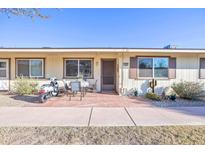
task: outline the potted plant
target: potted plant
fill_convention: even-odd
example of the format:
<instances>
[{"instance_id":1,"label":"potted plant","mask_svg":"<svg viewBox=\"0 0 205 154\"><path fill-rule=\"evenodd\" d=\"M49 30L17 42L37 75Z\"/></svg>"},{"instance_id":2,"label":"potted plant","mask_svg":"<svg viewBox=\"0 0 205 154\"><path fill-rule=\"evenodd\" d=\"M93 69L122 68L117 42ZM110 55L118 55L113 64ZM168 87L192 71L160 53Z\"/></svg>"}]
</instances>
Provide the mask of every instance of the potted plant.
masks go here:
<instances>
[{"instance_id":1,"label":"potted plant","mask_svg":"<svg viewBox=\"0 0 205 154\"><path fill-rule=\"evenodd\" d=\"M169 97L170 100L175 101L176 99L176 94L172 93Z\"/></svg>"},{"instance_id":2,"label":"potted plant","mask_svg":"<svg viewBox=\"0 0 205 154\"><path fill-rule=\"evenodd\" d=\"M134 96L138 96L138 91L136 89L134 92Z\"/></svg>"}]
</instances>

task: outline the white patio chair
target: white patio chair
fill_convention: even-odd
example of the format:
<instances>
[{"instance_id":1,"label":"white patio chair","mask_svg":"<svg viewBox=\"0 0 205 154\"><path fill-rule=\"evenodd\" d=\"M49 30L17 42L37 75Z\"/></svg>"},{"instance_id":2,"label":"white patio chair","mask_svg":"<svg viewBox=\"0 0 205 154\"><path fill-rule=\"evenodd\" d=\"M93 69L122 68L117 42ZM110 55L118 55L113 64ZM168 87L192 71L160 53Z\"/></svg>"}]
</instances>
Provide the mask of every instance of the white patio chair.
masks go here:
<instances>
[{"instance_id":1,"label":"white patio chair","mask_svg":"<svg viewBox=\"0 0 205 154\"><path fill-rule=\"evenodd\" d=\"M73 98L79 91L80 95L80 100L82 100L83 94L83 92L81 86L81 82L79 81L71 81L70 84L70 91L71 91L70 95L69 100L71 100L71 95L73 95Z\"/></svg>"},{"instance_id":2,"label":"white patio chair","mask_svg":"<svg viewBox=\"0 0 205 154\"><path fill-rule=\"evenodd\" d=\"M96 92L97 82L97 81L96 79L94 84L89 84L88 88L87 86L86 89L87 90L88 90L92 92Z\"/></svg>"}]
</instances>

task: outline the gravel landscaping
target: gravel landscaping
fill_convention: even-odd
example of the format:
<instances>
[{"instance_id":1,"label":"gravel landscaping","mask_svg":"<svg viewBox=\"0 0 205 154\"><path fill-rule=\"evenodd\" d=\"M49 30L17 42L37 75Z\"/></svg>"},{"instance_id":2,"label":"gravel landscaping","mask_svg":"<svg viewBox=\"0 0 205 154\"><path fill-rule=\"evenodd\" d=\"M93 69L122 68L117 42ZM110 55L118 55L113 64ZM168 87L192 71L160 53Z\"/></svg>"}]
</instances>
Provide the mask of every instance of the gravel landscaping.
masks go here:
<instances>
[{"instance_id":1,"label":"gravel landscaping","mask_svg":"<svg viewBox=\"0 0 205 154\"><path fill-rule=\"evenodd\" d=\"M205 106L205 100L199 99L201 100L187 100L185 99L177 98L175 101L169 100L156 101L152 101L152 105L159 107L194 107L201 106Z\"/></svg>"},{"instance_id":2,"label":"gravel landscaping","mask_svg":"<svg viewBox=\"0 0 205 154\"><path fill-rule=\"evenodd\" d=\"M205 144L205 126L166 126L144 127L136 127L131 127L0 127L0 144L24 144L22 145L29 144L100 144L98 145L105 144L127 144L125 145L132 144L160 144L158 145L165 144Z\"/></svg>"}]
</instances>

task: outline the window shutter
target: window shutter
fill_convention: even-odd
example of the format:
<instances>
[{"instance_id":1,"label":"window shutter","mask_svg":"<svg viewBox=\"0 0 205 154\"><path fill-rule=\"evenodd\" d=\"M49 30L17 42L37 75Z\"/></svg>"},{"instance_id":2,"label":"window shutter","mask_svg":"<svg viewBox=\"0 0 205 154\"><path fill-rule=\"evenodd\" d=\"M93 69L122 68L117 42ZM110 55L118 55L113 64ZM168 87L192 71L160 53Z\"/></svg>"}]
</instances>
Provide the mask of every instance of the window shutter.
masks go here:
<instances>
[{"instance_id":1,"label":"window shutter","mask_svg":"<svg viewBox=\"0 0 205 154\"><path fill-rule=\"evenodd\" d=\"M200 71L199 75L200 79L204 79L205 77L205 58L200 58Z\"/></svg>"},{"instance_id":2,"label":"window shutter","mask_svg":"<svg viewBox=\"0 0 205 154\"><path fill-rule=\"evenodd\" d=\"M138 75L137 76L137 71L138 67L137 64L138 66L138 58L136 57L130 57L130 63L129 76L130 79L136 79Z\"/></svg>"},{"instance_id":3,"label":"window shutter","mask_svg":"<svg viewBox=\"0 0 205 154\"><path fill-rule=\"evenodd\" d=\"M169 58L169 79L175 79L176 77L176 58Z\"/></svg>"}]
</instances>

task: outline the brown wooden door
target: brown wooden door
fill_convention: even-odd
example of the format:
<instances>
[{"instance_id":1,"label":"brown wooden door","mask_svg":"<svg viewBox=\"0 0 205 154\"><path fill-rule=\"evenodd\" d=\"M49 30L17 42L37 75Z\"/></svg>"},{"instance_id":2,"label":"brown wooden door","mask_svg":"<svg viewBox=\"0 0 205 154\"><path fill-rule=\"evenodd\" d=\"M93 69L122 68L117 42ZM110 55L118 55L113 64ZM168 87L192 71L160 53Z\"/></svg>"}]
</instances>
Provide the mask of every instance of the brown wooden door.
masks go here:
<instances>
[{"instance_id":1,"label":"brown wooden door","mask_svg":"<svg viewBox=\"0 0 205 154\"><path fill-rule=\"evenodd\" d=\"M115 79L116 81L115 77L116 71L115 64L116 66L115 61L116 60L102 60L102 91L114 91L115 89Z\"/></svg>"}]
</instances>

